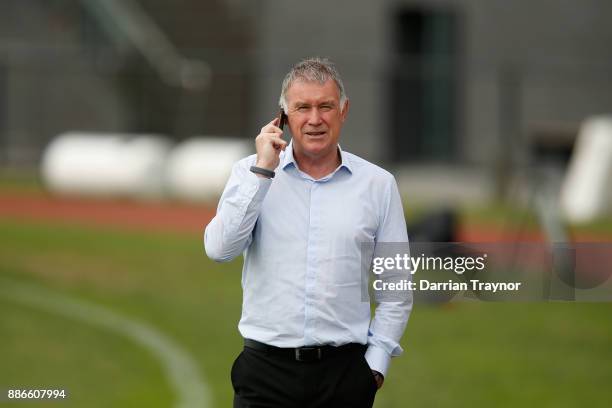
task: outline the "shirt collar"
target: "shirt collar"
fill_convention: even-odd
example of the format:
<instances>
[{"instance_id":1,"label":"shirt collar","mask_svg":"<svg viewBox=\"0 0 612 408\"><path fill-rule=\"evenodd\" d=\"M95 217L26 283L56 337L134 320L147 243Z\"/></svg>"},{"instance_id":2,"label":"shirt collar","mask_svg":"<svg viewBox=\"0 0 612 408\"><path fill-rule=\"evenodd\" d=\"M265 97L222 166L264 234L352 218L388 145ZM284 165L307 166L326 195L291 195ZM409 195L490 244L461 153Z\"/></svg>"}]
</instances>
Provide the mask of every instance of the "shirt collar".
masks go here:
<instances>
[{"instance_id":1,"label":"shirt collar","mask_svg":"<svg viewBox=\"0 0 612 408\"><path fill-rule=\"evenodd\" d=\"M286 148L281 159L281 168L284 169L292 163L295 168L299 168L298 167L293 154L293 140L291 140L289 144ZM347 153L341 149L341 147L338 143L338 149L340 153L341 161L338 169L345 168L352 174L353 170Z\"/></svg>"}]
</instances>

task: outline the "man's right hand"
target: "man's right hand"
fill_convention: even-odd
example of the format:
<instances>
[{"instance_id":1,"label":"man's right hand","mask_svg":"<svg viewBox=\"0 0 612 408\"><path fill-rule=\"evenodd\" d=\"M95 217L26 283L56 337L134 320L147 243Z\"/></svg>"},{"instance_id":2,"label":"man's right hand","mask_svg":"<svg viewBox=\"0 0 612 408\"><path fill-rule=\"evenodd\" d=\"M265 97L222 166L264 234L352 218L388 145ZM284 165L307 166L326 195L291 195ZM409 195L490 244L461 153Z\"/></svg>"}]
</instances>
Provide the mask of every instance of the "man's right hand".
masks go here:
<instances>
[{"instance_id":1,"label":"man's right hand","mask_svg":"<svg viewBox=\"0 0 612 408\"><path fill-rule=\"evenodd\" d=\"M278 165L280 160L279 158L280 152L285 150L288 143L281 138L283 131L277 127L278 123L278 118L275 119L263 127L255 140L257 156L256 166L273 171Z\"/></svg>"}]
</instances>

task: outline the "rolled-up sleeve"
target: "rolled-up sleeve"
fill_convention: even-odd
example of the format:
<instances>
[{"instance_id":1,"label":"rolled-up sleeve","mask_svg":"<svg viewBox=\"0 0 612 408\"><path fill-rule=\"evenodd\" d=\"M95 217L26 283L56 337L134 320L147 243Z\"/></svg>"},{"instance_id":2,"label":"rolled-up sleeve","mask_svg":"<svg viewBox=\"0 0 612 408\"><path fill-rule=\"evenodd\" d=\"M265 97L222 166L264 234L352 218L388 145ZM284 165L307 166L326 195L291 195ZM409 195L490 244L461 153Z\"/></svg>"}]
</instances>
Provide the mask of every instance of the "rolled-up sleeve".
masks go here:
<instances>
[{"instance_id":1,"label":"rolled-up sleeve","mask_svg":"<svg viewBox=\"0 0 612 408\"><path fill-rule=\"evenodd\" d=\"M250 157L237 162L233 167L231 174L219 202L216 215L206 227L204 233L204 248L207 255L212 259L218 262L225 262L230 261L242 253L252 240L252 231L259 215L262 203L271 184L271 179L258 177L248 170L255 158Z\"/></svg>"},{"instance_id":2,"label":"rolled-up sleeve","mask_svg":"<svg viewBox=\"0 0 612 408\"><path fill-rule=\"evenodd\" d=\"M381 302L377 305L374 318L371 323L368 335L368 348L365 356L370 368L386 375L392 357L401 355L403 351L399 343L407 324L412 307L412 292L408 291L404 299L400 301L386 302ZM408 250L408 238L404 214L400 195L394 178L390 176L381 217L381 221L376 236L376 247L384 243L406 243L405 249ZM401 279L411 280L410 269L405 269L402 273ZM375 246L374 254L378 251Z\"/></svg>"}]
</instances>

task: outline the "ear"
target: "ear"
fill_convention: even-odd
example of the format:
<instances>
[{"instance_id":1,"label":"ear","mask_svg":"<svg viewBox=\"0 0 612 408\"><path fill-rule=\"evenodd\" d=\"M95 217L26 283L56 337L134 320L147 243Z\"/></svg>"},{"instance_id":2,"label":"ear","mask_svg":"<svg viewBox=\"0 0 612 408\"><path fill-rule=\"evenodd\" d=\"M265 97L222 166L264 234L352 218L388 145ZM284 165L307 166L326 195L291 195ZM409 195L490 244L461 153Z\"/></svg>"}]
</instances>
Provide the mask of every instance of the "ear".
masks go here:
<instances>
[{"instance_id":1,"label":"ear","mask_svg":"<svg viewBox=\"0 0 612 408\"><path fill-rule=\"evenodd\" d=\"M343 108L341 110L341 121L343 122L345 121L348 114L350 104L350 100L347 98L345 101Z\"/></svg>"}]
</instances>

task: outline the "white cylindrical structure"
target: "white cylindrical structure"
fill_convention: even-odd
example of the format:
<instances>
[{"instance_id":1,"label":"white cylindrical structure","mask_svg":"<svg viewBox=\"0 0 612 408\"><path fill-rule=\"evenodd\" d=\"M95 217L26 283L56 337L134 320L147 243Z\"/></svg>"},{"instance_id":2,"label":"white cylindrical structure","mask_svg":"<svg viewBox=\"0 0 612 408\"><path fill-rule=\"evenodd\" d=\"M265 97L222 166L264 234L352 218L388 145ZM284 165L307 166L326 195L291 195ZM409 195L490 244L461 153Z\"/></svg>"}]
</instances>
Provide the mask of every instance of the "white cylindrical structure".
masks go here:
<instances>
[{"instance_id":1,"label":"white cylindrical structure","mask_svg":"<svg viewBox=\"0 0 612 408\"><path fill-rule=\"evenodd\" d=\"M170 148L170 143L166 138L155 135L136 135L78 132L70 132L58 136L48 145L43 154L41 168L43 179L47 187L53 192L77 195L147 197L157 197L163 192L163 173L165 160Z\"/></svg>"},{"instance_id":2,"label":"white cylindrical structure","mask_svg":"<svg viewBox=\"0 0 612 408\"><path fill-rule=\"evenodd\" d=\"M234 163L240 159L249 155L254 150L253 141L247 141L240 139L200 137L187 140L176 146L168 156L166 171L166 181L168 189L174 196L188 200L199 201L216 198L221 194L229 176Z\"/></svg>"},{"instance_id":3,"label":"white cylindrical structure","mask_svg":"<svg viewBox=\"0 0 612 408\"><path fill-rule=\"evenodd\" d=\"M599 216L603 215L611 206L612 176L612 115L604 115L590 118L584 122L579 133L561 191L561 208L569 221L579 223L588 222Z\"/></svg>"}]
</instances>

